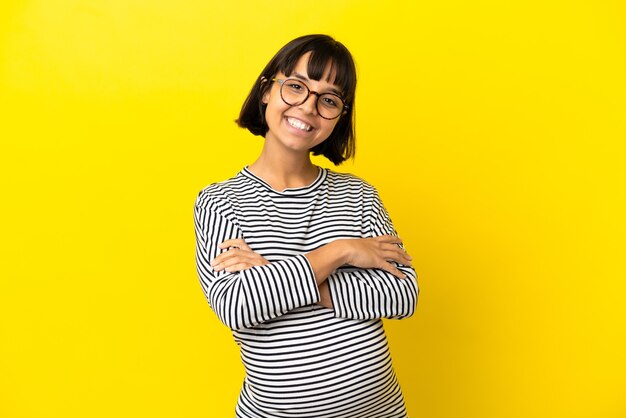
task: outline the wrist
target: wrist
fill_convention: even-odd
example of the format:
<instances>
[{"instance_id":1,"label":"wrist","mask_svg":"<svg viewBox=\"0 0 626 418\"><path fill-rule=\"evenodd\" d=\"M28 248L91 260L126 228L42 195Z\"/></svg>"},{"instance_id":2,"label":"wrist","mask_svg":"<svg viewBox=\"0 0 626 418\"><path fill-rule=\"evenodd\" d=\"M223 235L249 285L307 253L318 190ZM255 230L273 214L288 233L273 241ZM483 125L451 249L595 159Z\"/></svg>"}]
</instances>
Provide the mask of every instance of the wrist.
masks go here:
<instances>
[{"instance_id":1,"label":"wrist","mask_svg":"<svg viewBox=\"0 0 626 418\"><path fill-rule=\"evenodd\" d=\"M349 264L350 258L351 258L350 253L350 247L347 239L338 239L329 244L333 246L333 252L332 252L335 256L336 261L338 267L344 265Z\"/></svg>"}]
</instances>

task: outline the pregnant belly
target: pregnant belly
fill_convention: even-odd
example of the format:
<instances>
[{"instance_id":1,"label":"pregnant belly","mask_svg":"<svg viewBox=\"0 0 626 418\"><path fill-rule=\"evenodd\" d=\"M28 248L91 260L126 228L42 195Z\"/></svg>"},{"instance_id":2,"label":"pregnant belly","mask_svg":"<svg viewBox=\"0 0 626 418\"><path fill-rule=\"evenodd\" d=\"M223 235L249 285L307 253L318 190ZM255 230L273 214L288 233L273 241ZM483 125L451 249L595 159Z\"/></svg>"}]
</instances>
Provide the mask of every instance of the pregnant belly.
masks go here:
<instances>
[{"instance_id":1,"label":"pregnant belly","mask_svg":"<svg viewBox=\"0 0 626 418\"><path fill-rule=\"evenodd\" d=\"M298 309L253 329L235 332L234 336L240 347L242 360L246 370L246 378L240 401L265 412L270 411L278 416L349 416L359 409L368 408L401 394L393 370L385 334L380 320L362 321L335 318L331 310L318 307L306 307Z\"/></svg>"}]
</instances>

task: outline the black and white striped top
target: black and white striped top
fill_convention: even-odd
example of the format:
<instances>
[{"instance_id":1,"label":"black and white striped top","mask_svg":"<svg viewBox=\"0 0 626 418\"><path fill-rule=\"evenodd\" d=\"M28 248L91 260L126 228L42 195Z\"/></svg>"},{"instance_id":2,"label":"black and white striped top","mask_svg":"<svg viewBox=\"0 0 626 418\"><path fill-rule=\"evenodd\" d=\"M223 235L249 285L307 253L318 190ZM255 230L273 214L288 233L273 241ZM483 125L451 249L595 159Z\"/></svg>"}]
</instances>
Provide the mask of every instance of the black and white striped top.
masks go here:
<instances>
[{"instance_id":1,"label":"black and white striped top","mask_svg":"<svg viewBox=\"0 0 626 418\"><path fill-rule=\"evenodd\" d=\"M328 281L334 310L316 304L320 298L313 271L304 254L336 239L369 237L396 233L374 187L354 176L321 169L316 180L306 187L275 191L265 182L245 168L228 181L210 185L200 192L195 205L195 223L197 242L197 267L201 285L211 307L222 322L230 328L240 349L246 375L236 410L237 417L380 418L407 417L402 394L393 369L381 318L406 318L414 313L418 292L415 271L410 267L398 266L409 278L399 279L382 270L342 267L329 276ZM209 262L221 252L217 245L231 238L242 238L253 250L266 258L271 263L235 273L214 272Z\"/></svg>"}]
</instances>

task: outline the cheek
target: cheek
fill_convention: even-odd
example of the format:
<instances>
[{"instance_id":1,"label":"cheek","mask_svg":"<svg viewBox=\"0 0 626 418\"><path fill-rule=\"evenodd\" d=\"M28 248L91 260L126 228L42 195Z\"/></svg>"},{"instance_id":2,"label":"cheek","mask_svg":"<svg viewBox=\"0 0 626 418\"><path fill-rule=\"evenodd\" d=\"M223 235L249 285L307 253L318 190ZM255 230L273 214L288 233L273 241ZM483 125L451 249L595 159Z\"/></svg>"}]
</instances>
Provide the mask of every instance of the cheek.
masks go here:
<instances>
[{"instance_id":1,"label":"cheek","mask_svg":"<svg viewBox=\"0 0 626 418\"><path fill-rule=\"evenodd\" d=\"M283 116L285 109L281 104L276 102L271 96L268 103L264 107L264 116L265 122L270 129L275 129L279 126L282 121Z\"/></svg>"},{"instance_id":2,"label":"cheek","mask_svg":"<svg viewBox=\"0 0 626 418\"><path fill-rule=\"evenodd\" d=\"M267 108L269 112L280 112L285 110L289 106L284 103L280 97L279 93L269 92L264 97L265 102Z\"/></svg>"},{"instance_id":3,"label":"cheek","mask_svg":"<svg viewBox=\"0 0 626 418\"><path fill-rule=\"evenodd\" d=\"M331 135L336 127L337 123L329 123L322 126L319 132L317 142L318 140L318 144L327 141L328 139Z\"/></svg>"},{"instance_id":4,"label":"cheek","mask_svg":"<svg viewBox=\"0 0 626 418\"><path fill-rule=\"evenodd\" d=\"M328 136L332 133L337 126L338 124L338 120L335 120L331 121L326 121L328 122L326 126L325 124L325 129L328 133Z\"/></svg>"}]
</instances>

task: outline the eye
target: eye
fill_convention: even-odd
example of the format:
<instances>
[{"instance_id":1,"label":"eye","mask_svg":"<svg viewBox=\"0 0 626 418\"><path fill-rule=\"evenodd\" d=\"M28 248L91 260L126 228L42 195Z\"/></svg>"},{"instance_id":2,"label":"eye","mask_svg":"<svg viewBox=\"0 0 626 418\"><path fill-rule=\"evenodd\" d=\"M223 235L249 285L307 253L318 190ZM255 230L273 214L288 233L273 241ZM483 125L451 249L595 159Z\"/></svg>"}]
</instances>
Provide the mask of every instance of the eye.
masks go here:
<instances>
[{"instance_id":1,"label":"eye","mask_svg":"<svg viewBox=\"0 0 626 418\"><path fill-rule=\"evenodd\" d=\"M340 99L339 99L333 95L327 94L328 95L324 95L320 96L320 101L323 106L330 109L336 109L340 107Z\"/></svg>"},{"instance_id":2,"label":"eye","mask_svg":"<svg viewBox=\"0 0 626 418\"><path fill-rule=\"evenodd\" d=\"M305 91L305 88L303 84L293 80L287 80L284 85L289 90L294 93L301 93Z\"/></svg>"}]
</instances>

